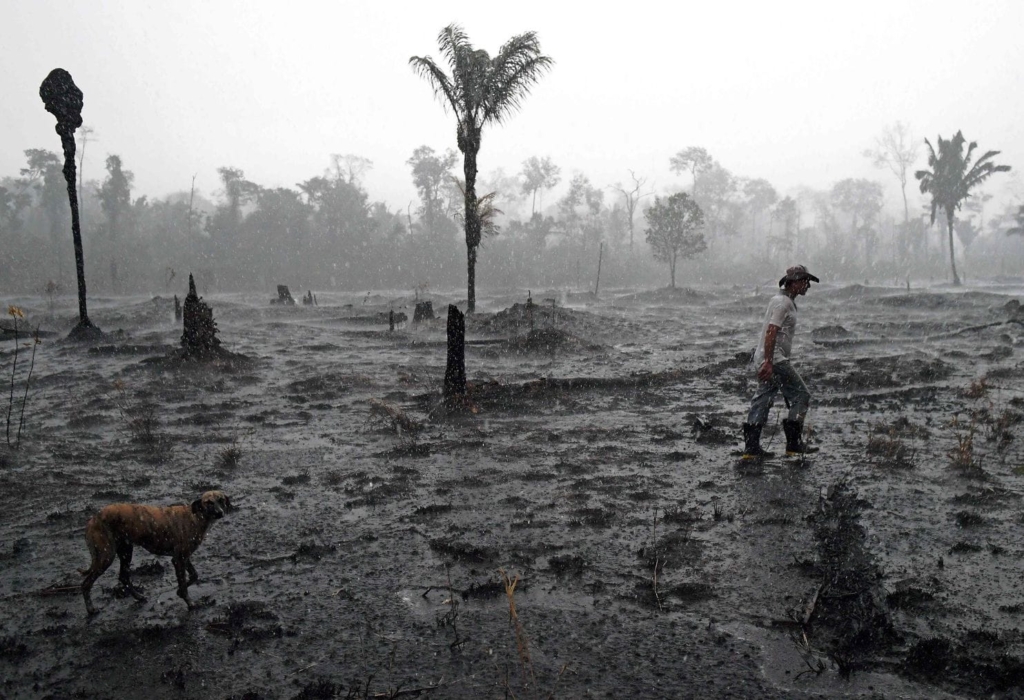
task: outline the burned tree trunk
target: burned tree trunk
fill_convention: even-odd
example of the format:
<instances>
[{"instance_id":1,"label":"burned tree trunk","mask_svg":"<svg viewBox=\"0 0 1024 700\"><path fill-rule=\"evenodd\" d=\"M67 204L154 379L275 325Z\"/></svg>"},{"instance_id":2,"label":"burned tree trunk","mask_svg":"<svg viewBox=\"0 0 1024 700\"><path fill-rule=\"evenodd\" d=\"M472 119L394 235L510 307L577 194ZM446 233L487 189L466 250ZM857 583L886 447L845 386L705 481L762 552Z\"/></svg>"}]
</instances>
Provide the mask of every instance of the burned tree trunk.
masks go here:
<instances>
[{"instance_id":1,"label":"burned tree trunk","mask_svg":"<svg viewBox=\"0 0 1024 700\"><path fill-rule=\"evenodd\" d=\"M296 303L290 292L288 285L277 285L278 298L271 300L270 304L277 304L281 305L294 306Z\"/></svg>"},{"instance_id":2,"label":"burned tree trunk","mask_svg":"<svg viewBox=\"0 0 1024 700\"><path fill-rule=\"evenodd\" d=\"M443 396L447 404L466 396L465 346L465 317L455 305L449 305L448 309L447 332L447 362L444 380Z\"/></svg>"},{"instance_id":3,"label":"burned tree trunk","mask_svg":"<svg viewBox=\"0 0 1024 700\"><path fill-rule=\"evenodd\" d=\"M78 200L76 186L75 142L74 133L82 124L83 93L75 84L70 74L65 69L57 68L50 72L41 85L39 93L46 110L57 118L55 129L61 139L64 156L63 173L66 181L72 218L72 234L75 253L80 320L69 336L74 339L85 339L101 335L101 331L92 324L87 312L83 246L81 236Z\"/></svg>"},{"instance_id":4,"label":"burned tree trunk","mask_svg":"<svg viewBox=\"0 0 1024 700\"><path fill-rule=\"evenodd\" d=\"M416 302L414 312L413 323L418 323L424 320L430 320L436 317L435 316L431 301L427 300L428 301Z\"/></svg>"},{"instance_id":5,"label":"burned tree trunk","mask_svg":"<svg viewBox=\"0 0 1024 700\"><path fill-rule=\"evenodd\" d=\"M213 318L212 309L198 296L192 274L189 274L189 290L184 302L183 313L184 330L181 339L181 343L185 358L198 359L208 357L219 350L220 340L216 338L217 326Z\"/></svg>"}]
</instances>

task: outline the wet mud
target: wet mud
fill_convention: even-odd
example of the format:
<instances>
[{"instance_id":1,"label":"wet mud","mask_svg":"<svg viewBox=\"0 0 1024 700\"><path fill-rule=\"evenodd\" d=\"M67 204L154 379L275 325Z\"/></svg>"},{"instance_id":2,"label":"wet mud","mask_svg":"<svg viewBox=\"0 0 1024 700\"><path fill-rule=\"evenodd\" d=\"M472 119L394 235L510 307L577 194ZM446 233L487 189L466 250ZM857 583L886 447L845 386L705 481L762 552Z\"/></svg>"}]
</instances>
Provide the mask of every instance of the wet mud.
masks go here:
<instances>
[{"instance_id":1,"label":"wet mud","mask_svg":"<svg viewBox=\"0 0 1024 700\"><path fill-rule=\"evenodd\" d=\"M231 361L177 362L173 352L180 334L170 298L90 298L91 317L109 335L92 345L61 340L74 323L75 299L64 299L51 319L48 299L8 298L53 335L38 347L19 449L0 439L0 697L433 698L662 697L1020 697L1023 674L1024 394L1024 283L915 290L817 285L801 301L796 364L814 397L807 425L815 457L738 465L739 433L754 384L747 364L768 296L737 288L602 291L601 295L517 292L480 294L479 313L467 318L467 372L472 410L438 411L445 359L445 318L389 326L391 310L410 316L417 299L403 292L317 295L319 306L270 306L265 295L206 294ZM192 559L201 579L191 588L192 612L177 596L171 562L136 548L132 577L148 598L139 603L120 589L114 566L92 588L99 615L87 619L76 570L89 564L83 526L108 502L187 503L213 487L226 491L239 508L214 525ZM782 406L774 407L762 442L780 452ZM14 343L0 337L0 376L9 382ZM438 311L459 298L431 295ZM28 368L19 355L16 386Z\"/></svg>"}]
</instances>

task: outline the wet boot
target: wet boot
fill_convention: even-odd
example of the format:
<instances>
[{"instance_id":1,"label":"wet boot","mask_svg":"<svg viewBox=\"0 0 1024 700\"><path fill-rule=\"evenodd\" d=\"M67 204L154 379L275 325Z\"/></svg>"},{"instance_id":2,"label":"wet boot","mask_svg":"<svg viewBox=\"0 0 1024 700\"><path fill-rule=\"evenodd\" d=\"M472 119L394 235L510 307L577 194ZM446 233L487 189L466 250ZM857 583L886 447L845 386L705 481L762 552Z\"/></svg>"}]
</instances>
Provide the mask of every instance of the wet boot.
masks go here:
<instances>
[{"instance_id":1,"label":"wet boot","mask_svg":"<svg viewBox=\"0 0 1024 700\"><path fill-rule=\"evenodd\" d=\"M742 425L744 434L745 448L741 459L756 459L771 456L771 453L764 451L760 446L760 438L763 426L746 423Z\"/></svg>"},{"instance_id":2,"label":"wet boot","mask_svg":"<svg viewBox=\"0 0 1024 700\"><path fill-rule=\"evenodd\" d=\"M788 456L801 456L812 453L817 452L817 448L807 446L802 439L803 421L784 419L782 424L786 439L786 451Z\"/></svg>"}]
</instances>

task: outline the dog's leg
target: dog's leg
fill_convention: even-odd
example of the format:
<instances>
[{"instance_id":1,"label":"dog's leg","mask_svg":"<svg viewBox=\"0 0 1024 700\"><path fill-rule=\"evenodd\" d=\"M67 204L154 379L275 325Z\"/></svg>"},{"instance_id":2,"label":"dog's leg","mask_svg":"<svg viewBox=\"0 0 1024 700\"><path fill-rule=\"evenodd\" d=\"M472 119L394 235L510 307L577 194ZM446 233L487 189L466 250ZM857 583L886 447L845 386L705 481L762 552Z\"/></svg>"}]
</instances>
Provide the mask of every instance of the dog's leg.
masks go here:
<instances>
[{"instance_id":1,"label":"dog's leg","mask_svg":"<svg viewBox=\"0 0 1024 700\"><path fill-rule=\"evenodd\" d=\"M188 583L186 578L186 574L189 564L188 560L183 557L174 556L172 560L174 565L177 581L178 582L177 595L185 601L190 610L194 607L188 595Z\"/></svg>"},{"instance_id":2,"label":"dog's leg","mask_svg":"<svg viewBox=\"0 0 1024 700\"><path fill-rule=\"evenodd\" d=\"M107 527L98 517L94 517L88 522L85 533L87 544L91 557L91 566L86 570L82 571L84 578L81 587L88 615L95 615L97 611L91 602L91 589L96 580L100 577L113 562L115 555L115 548L112 535Z\"/></svg>"},{"instance_id":3,"label":"dog's leg","mask_svg":"<svg viewBox=\"0 0 1024 700\"><path fill-rule=\"evenodd\" d=\"M187 570L188 574L187 586L190 586L197 582L199 577L195 568L189 559L186 563Z\"/></svg>"},{"instance_id":4,"label":"dog's leg","mask_svg":"<svg viewBox=\"0 0 1024 700\"><path fill-rule=\"evenodd\" d=\"M135 588L131 580L131 564L133 553L133 546L131 542L125 539L117 541L117 555L120 561L119 581L127 592L137 601L146 601L145 597L139 590Z\"/></svg>"}]
</instances>

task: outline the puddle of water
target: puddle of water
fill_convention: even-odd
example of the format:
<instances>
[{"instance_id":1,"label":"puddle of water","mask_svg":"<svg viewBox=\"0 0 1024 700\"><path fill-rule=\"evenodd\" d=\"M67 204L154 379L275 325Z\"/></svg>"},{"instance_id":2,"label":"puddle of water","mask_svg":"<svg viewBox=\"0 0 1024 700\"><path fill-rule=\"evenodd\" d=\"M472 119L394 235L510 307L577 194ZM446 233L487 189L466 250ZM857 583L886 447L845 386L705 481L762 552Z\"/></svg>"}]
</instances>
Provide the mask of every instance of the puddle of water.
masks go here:
<instances>
[{"instance_id":1,"label":"puddle of water","mask_svg":"<svg viewBox=\"0 0 1024 700\"><path fill-rule=\"evenodd\" d=\"M786 633L769 630L742 622L735 622L719 625L720 629L740 639L756 644L762 651L760 666L765 677L777 690L802 694L817 693L829 698L874 696L888 698L929 698L933 700L956 700L959 696L948 694L932 686L920 685L890 674L870 671L856 671L847 679L842 678L825 657L821 656L827 667L820 675L808 671L808 665L796 643Z\"/></svg>"}]
</instances>

